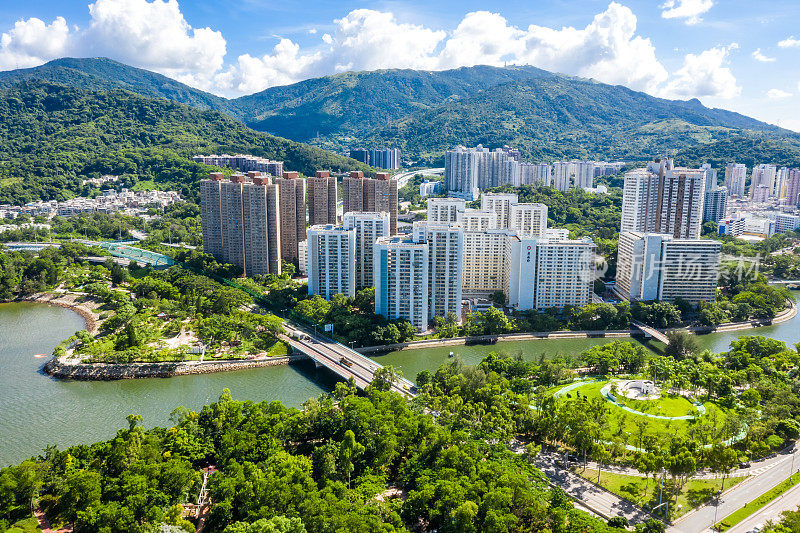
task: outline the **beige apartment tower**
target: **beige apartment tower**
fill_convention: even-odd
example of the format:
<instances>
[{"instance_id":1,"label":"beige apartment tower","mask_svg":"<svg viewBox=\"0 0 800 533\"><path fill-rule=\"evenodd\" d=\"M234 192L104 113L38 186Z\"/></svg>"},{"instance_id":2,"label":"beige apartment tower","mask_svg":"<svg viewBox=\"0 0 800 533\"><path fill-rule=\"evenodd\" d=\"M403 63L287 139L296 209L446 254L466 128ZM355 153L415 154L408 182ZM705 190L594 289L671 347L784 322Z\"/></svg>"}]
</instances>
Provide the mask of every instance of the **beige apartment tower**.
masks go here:
<instances>
[{"instance_id":1,"label":"beige apartment tower","mask_svg":"<svg viewBox=\"0 0 800 533\"><path fill-rule=\"evenodd\" d=\"M398 200L397 181L390 179L389 173L376 173L376 179L364 178L363 172L353 171L343 181L343 199L344 213L351 212L388 212L390 217L390 230L392 235L396 234L397 226Z\"/></svg>"},{"instance_id":2,"label":"beige apartment tower","mask_svg":"<svg viewBox=\"0 0 800 533\"><path fill-rule=\"evenodd\" d=\"M299 265L299 254L298 243L306 239L306 181L298 177L297 172L284 172L283 177L275 180L278 190L279 204L281 243L281 256L284 261L288 261Z\"/></svg>"},{"instance_id":3,"label":"beige apartment tower","mask_svg":"<svg viewBox=\"0 0 800 533\"><path fill-rule=\"evenodd\" d=\"M223 179L221 174L213 173L209 178L200 182L204 250L214 255L218 260L241 267L245 275L281 274L279 204L277 186L270 183L269 177L249 172L247 177L240 174L233 174L228 182Z\"/></svg>"},{"instance_id":4,"label":"beige apartment tower","mask_svg":"<svg viewBox=\"0 0 800 533\"><path fill-rule=\"evenodd\" d=\"M329 224L335 224L337 221L337 183L335 177L331 177L328 171L317 171L315 177L311 177L307 179L308 189L308 200L309 222L309 226Z\"/></svg>"}]
</instances>

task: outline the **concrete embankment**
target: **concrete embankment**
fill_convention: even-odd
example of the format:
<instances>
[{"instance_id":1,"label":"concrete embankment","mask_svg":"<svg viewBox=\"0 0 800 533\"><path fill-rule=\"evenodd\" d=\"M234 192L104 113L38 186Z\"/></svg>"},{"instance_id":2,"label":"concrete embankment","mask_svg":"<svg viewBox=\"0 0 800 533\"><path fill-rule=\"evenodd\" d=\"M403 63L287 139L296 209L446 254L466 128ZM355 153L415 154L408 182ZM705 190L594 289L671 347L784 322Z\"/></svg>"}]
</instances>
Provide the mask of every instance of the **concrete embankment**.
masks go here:
<instances>
[{"instance_id":1,"label":"concrete embankment","mask_svg":"<svg viewBox=\"0 0 800 533\"><path fill-rule=\"evenodd\" d=\"M592 338L621 338L644 335L639 329L625 330L569 331L534 332L528 333L490 335L444 339L429 339L389 345L364 347L355 349L360 353L365 354L418 349L433 347L466 345L471 344L490 344L506 341L523 341ZM757 319L741 322L720 324L715 328L701 327L658 329L664 333L681 330L699 334L717 333L735 331L774 325L789 321L796 316L798 309L794 301L789 301L789 307L779 313L772 319Z\"/></svg>"},{"instance_id":2,"label":"concrete embankment","mask_svg":"<svg viewBox=\"0 0 800 533\"><path fill-rule=\"evenodd\" d=\"M58 358L53 358L44 365L43 372L57 379L67 379L85 381L107 381L125 379L148 378L166 378L181 375L193 375L283 365L306 359L304 354L294 354L287 356L249 360L203 361L148 363L131 363L115 364L99 363L91 364L67 362Z\"/></svg>"}]
</instances>

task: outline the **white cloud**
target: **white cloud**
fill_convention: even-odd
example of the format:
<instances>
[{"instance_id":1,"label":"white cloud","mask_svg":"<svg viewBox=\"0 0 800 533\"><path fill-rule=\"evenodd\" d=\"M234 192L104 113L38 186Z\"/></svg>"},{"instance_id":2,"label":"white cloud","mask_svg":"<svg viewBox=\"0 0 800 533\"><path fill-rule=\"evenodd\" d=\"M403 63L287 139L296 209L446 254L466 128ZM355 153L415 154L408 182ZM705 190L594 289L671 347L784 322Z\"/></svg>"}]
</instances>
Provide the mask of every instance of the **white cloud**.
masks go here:
<instances>
[{"instance_id":1,"label":"white cloud","mask_svg":"<svg viewBox=\"0 0 800 533\"><path fill-rule=\"evenodd\" d=\"M715 47L697 54L686 54L683 65L660 92L661 96L672 98L684 98L710 96L728 99L738 96L741 92L741 87L737 85L737 80L729 68L724 66L731 51L739 48L735 42L728 46Z\"/></svg>"},{"instance_id":2,"label":"white cloud","mask_svg":"<svg viewBox=\"0 0 800 533\"><path fill-rule=\"evenodd\" d=\"M768 98L773 99L782 99L791 97L792 93L778 89L773 88L769 90L766 94Z\"/></svg>"},{"instance_id":3,"label":"white cloud","mask_svg":"<svg viewBox=\"0 0 800 533\"><path fill-rule=\"evenodd\" d=\"M359 8L334 21L332 30L319 36L316 45L302 46L288 37L281 37L272 49L257 53L245 53L226 63L226 42L221 33L210 28L192 28L185 19L176 0L96 0L88 6L91 19L87 29L70 28L62 17L48 24L33 18L19 22L0 39L0 69L32 66L63 55L105 56L168 75L193 86L228 96L246 94L316 76L345 71L396 68L436 70L478 65L528 64L552 71L585 77L669 97L734 96L740 93L737 81L725 63L732 46L719 47L686 56L684 65L672 78L660 61L651 40L637 33L638 19L628 7L613 1L584 27L553 28L532 24L526 27L514 27L499 13L480 11L467 13L454 29L449 30L399 21L393 13ZM663 5L665 17L696 18L711 8L712 0L669 0Z\"/></svg>"},{"instance_id":4,"label":"white cloud","mask_svg":"<svg viewBox=\"0 0 800 533\"><path fill-rule=\"evenodd\" d=\"M678 18L685 19L686 25L693 25L702 21L701 15L705 14L712 8L714 4L713 0L666 0L664 4L659 7L662 9L662 17L666 19Z\"/></svg>"},{"instance_id":5,"label":"white cloud","mask_svg":"<svg viewBox=\"0 0 800 533\"><path fill-rule=\"evenodd\" d=\"M30 67L39 65L54 58L61 57L69 53L72 42L72 35L64 17L58 17L48 24L37 18L17 21L12 29L0 35L0 70Z\"/></svg>"},{"instance_id":6,"label":"white cloud","mask_svg":"<svg viewBox=\"0 0 800 533\"><path fill-rule=\"evenodd\" d=\"M757 49L752 53L752 57L758 61L763 62L775 62L777 58L765 56L766 55L762 54L760 47L759 49Z\"/></svg>"},{"instance_id":7,"label":"white cloud","mask_svg":"<svg viewBox=\"0 0 800 533\"><path fill-rule=\"evenodd\" d=\"M106 56L136 66L147 68L181 79L186 79L198 84L208 83L208 78L222 68L227 45L221 33L208 28L191 28L180 11L177 0L97 0L88 6L91 19L89 28L70 31L64 18L58 17L49 25L36 18L16 22L14 28L0 37L0 68L5 69L38 65L52 59L68 55L91 56Z\"/></svg>"},{"instance_id":8,"label":"white cloud","mask_svg":"<svg viewBox=\"0 0 800 533\"><path fill-rule=\"evenodd\" d=\"M262 88L311 76L351 70L364 70L384 68L407 68L437 70L477 65L529 64L549 70L593 78L608 83L623 84L635 89L654 91L667 79L667 72L656 57L655 49L650 40L636 35L637 18L629 8L612 1L606 11L597 15L589 25L580 29L569 27L554 29L533 25L523 29L512 26L500 14L483 11L468 13L451 33L397 21L393 14L365 9L356 10L335 21L335 32L321 36L323 44L313 52L281 55L276 49L260 58L240 57L237 64L218 77L219 86L226 92L241 93L255 88L254 78L262 81Z\"/></svg>"},{"instance_id":9,"label":"white cloud","mask_svg":"<svg viewBox=\"0 0 800 533\"><path fill-rule=\"evenodd\" d=\"M782 48L800 47L800 39L796 39L793 35L787 38L778 42L778 46Z\"/></svg>"}]
</instances>

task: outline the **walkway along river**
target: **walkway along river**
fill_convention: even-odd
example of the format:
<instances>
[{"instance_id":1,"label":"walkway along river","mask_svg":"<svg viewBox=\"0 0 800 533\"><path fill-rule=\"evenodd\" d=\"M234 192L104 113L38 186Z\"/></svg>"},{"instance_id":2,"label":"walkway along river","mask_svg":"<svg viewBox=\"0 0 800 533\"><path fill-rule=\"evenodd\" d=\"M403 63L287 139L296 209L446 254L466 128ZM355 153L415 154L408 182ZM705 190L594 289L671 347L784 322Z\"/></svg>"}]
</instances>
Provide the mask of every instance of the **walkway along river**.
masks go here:
<instances>
[{"instance_id":1,"label":"walkway along river","mask_svg":"<svg viewBox=\"0 0 800 533\"><path fill-rule=\"evenodd\" d=\"M248 370L160 379L145 379L104 382L59 381L44 375L39 371L58 342L85 326L81 317L67 309L43 304L25 303L0 304L0 466L18 462L39 452L50 443L63 447L112 437L117 429L126 425L125 416L132 413L142 414L146 427L168 424L170 412L180 404L196 410L218 398L223 388L229 388L234 398L242 400L279 400L290 406L300 407L304 401L332 388L336 379L323 369L316 370L311 362ZM380 364L391 365L413 380L418 372L425 369L432 371L448 360L451 350L468 363L477 363L490 351L520 352L528 359L538 359L543 353L548 358L560 353L578 354L595 344L609 342L616 339L582 339L507 341L495 345L443 346L395 352L372 357ZM800 314L792 320L781 325L750 330L698 336L702 347L718 351L726 350L730 341L744 334L761 334L785 341L789 347L800 340ZM45 354L47 358L35 358L34 354Z\"/></svg>"}]
</instances>

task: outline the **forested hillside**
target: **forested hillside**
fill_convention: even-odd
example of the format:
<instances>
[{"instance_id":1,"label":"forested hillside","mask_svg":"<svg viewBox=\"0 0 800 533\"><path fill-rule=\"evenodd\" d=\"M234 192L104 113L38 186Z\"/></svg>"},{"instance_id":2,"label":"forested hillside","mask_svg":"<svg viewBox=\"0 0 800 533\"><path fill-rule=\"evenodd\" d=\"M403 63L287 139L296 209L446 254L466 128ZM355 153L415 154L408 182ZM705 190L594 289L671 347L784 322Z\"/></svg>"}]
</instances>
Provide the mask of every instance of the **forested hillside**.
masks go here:
<instances>
[{"instance_id":1,"label":"forested hillside","mask_svg":"<svg viewBox=\"0 0 800 533\"><path fill-rule=\"evenodd\" d=\"M229 114L255 129L313 145L339 151L363 145L368 148L385 145L401 148L408 157L420 157L423 162L440 164L443 152L456 144L498 146L509 144L520 148L531 161L587 157L605 159L646 160L659 153L681 153L701 161L708 159L738 160L738 144L748 146L745 157L766 162L776 153L784 153L791 162L798 152L800 136L734 112L704 107L698 100L681 101L661 99L623 87L552 73L530 66L491 67L477 66L436 72L401 69L341 73L269 89L235 99L226 99L195 89L160 75L103 58L73 59L59 59L38 67L0 73L0 88L25 80L39 79L84 89L107 90L122 88L150 97L162 97L205 110L213 109Z\"/></svg>"},{"instance_id":2,"label":"forested hillside","mask_svg":"<svg viewBox=\"0 0 800 533\"><path fill-rule=\"evenodd\" d=\"M320 169L347 170L369 168L350 159L313 147L251 130L238 121L217 111L201 111L188 106L161 99L146 98L124 90L86 91L40 81L28 81L0 92L0 199L0 203L15 203L44 199L63 199L81 190L83 178L107 173L132 175L134 181L152 180L161 187L177 188L185 195L195 192L197 180L211 169L187 160L193 154L215 152L243 152L285 161L285 168L308 174Z\"/></svg>"},{"instance_id":3,"label":"forested hillside","mask_svg":"<svg viewBox=\"0 0 800 533\"><path fill-rule=\"evenodd\" d=\"M0 88L9 88L23 81L35 80L46 81L85 90L103 90L126 89L148 97L168 99L202 109L210 109L225 110L229 104L227 99L194 88L160 74L131 66L106 58L59 58L37 67L7 71L0 71Z\"/></svg>"}]
</instances>

